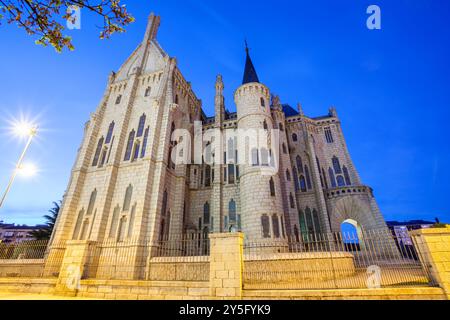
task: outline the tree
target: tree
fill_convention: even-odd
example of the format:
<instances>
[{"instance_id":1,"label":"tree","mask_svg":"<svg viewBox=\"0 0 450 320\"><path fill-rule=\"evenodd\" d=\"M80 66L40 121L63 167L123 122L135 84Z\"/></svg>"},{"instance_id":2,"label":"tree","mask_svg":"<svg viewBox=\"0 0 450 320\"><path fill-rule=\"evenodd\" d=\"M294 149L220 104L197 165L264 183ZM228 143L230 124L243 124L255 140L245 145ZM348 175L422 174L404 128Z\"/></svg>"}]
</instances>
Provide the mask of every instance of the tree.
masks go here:
<instances>
[{"instance_id":1,"label":"tree","mask_svg":"<svg viewBox=\"0 0 450 320\"><path fill-rule=\"evenodd\" d=\"M45 225L45 227L41 228L41 229L30 232L30 235L34 237L37 240L49 240L51 236L58 216L60 209L61 201L58 202L60 203L54 202L53 203L54 207L49 210L50 215L44 215L44 217L47 221Z\"/></svg>"},{"instance_id":2,"label":"tree","mask_svg":"<svg viewBox=\"0 0 450 320\"><path fill-rule=\"evenodd\" d=\"M61 23L62 19L73 22L75 17L72 13L73 6L83 9L87 9L103 18L103 25L100 29L100 39L110 38L115 32L124 32L126 26L133 22L134 18L128 13L125 5L121 5L119 0L12 0L0 0L0 24L5 18L8 24L16 23L18 27L22 28L30 35L36 35L40 37L35 43L46 46L51 44L59 53L65 48L73 50L72 38L63 34L65 28Z\"/></svg>"}]
</instances>

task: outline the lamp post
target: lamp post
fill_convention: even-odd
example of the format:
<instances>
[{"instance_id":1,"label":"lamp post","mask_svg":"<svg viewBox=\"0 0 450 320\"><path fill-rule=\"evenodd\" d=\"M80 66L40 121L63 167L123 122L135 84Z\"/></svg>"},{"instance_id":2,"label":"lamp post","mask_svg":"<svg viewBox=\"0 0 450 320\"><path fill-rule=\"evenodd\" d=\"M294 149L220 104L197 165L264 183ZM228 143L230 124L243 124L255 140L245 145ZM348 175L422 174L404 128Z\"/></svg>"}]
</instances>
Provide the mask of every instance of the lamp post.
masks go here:
<instances>
[{"instance_id":1,"label":"lamp post","mask_svg":"<svg viewBox=\"0 0 450 320\"><path fill-rule=\"evenodd\" d=\"M33 139L36 136L38 129L37 125L32 127L28 127L26 130L26 134L28 135L28 140L18 161L9 181L6 189L0 201L0 208L2 207L5 200L17 175L19 170L22 169L22 164L26 154L30 146Z\"/></svg>"}]
</instances>

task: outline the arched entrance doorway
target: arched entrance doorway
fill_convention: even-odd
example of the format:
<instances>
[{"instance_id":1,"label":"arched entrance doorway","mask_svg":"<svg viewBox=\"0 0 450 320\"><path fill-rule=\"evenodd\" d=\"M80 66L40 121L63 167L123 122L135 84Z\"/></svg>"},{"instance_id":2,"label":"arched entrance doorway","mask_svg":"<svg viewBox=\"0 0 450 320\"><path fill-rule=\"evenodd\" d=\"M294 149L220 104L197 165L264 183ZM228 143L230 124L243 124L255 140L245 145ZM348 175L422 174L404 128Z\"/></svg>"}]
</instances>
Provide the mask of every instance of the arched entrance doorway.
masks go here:
<instances>
[{"instance_id":1,"label":"arched entrance doorway","mask_svg":"<svg viewBox=\"0 0 450 320\"><path fill-rule=\"evenodd\" d=\"M363 237L362 229L356 220L351 219L347 219L342 222L340 227L342 236L342 241L345 247L346 251L359 251L362 249L363 241L362 243Z\"/></svg>"}]
</instances>

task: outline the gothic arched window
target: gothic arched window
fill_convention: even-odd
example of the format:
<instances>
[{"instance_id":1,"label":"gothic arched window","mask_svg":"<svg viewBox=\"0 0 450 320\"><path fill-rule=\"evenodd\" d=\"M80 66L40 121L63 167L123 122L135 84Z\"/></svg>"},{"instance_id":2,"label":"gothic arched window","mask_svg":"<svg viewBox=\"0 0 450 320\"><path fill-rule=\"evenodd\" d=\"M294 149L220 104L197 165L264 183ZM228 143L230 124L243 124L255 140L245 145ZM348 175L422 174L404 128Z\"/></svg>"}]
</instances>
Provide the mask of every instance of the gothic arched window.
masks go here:
<instances>
[{"instance_id":1,"label":"gothic arched window","mask_svg":"<svg viewBox=\"0 0 450 320\"><path fill-rule=\"evenodd\" d=\"M349 186L351 185L351 181L350 176L348 170L346 166L344 166L343 169L344 176L346 185Z\"/></svg>"},{"instance_id":2,"label":"gothic arched window","mask_svg":"<svg viewBox=\"0 0 450 320\"><path fill-rule=\"evenodd\" d=\"M83 221L84 215L84 208L79 211L77 220L75 226L75 228L73 234L73 240L78 240L80 229Z\"/></svg>"},{"instance_id":3,"label":"gothic arched window","mask_svg":"<svg viewBox=\"0 0 450 320\"><path fill-rule=\"evenodd\" d=\"M344 179L342 175L338 175L336 178L337 182L337 185L340 187L344 187L346 185Z\"/></svg>"},{"instance_id":4,"label":"gothic arched window","mask_svg":"<svg viewBox=\"0 0 450 320\"><path fill-rule=\"evenodd\" d=\"M299 172L299 173L303 173L303 167L302 160L300 156L297 156L296 158L296 162Z\"/></svg>"},{"instance_id":5,"label":"gothic arched window","mask_svg":"<svg viewBox=\"0 0 450 320\"><path fill-rule=\"evenodd\" d=\"M308 206L305 210L306 223L307 227L308 234L312 235L313 233L314 235L314 226L311 209Z\"/></svg>"},{"instance_id":6,"label":"gothic arched window","mask_svg":"<svg viewBox=\"0 0 450 320\"><path fill-rule=\"evenodd\" d=\"M165 216L167 208L168 199L168 195L167 190L165 190L163 196L163 200L161 210L161 215L164 216Z\"/></svg>"},{"instance_id":7,"label":"gothic arched window","mask_svg":"<svg viewBox=\"0 0 450 320\"><path fill-rule=\"evenodd\" d=\"M252 165L255 166L259 166L259 153L257 148L253 148L251 151L252 161Z\"/></svg>"},{"instance_id":8,"label":"gothic arched window","mask_svg":"<svg viewBox=\"0 0 450 320\"><path fill-rule=\"evenodd\" d=\"M134 144L133 152L132 154L132 158L131 160L132 162L136 160L137 158L138 160L140 148L140 143L138 139Z\"/></svg>"},{"instance_id":9,"label":"gothic arched window","mask_svg":"<svg viewBox=\"0 0 450 320\"><path fill-rule=\"evenodd\" d=\"M126 218L125 216L121 218L119 223L118 234L117 241L119 242L123 242L126 234L126 230L127 216Z\"/></svg>"},{"instance_id":10,"label":"gothic arched window","mask_svg":"<svg viewBox=\"0 0 450 320\"><path fill-rule=\"evenodd\" d=\"M333 169L331 168L329 168L329 175L332 188L336 188L337 184L336 186L336 181Z\"/></svg>"},{"instance_id":11,"label":"gothic arched window","mask_svg":"<svg viewBox=\"0 0 450 320\"><path fill-rule=\"evenodd\" d=\"M117 227L119 219L120 211L120 206L116 206L118 207L114 208L113 214L111 222L110 230L109 234L109 238L114 238L117 232Z\"/></svg>"},{"instance_id":12,"label":"gothic arched window","mask_svg":"<svg viewBox=\"0 0 450 320\"><path fill-rule=\"evenodd\" d=\"M299 141L298 140L298 138L297 134L294 133L292 136L292 140L295 142Z\"/></svg>"},{"instance_id":13,"label":"gothic arched window","mask_svg":"<svg viewBox=\"0 0 450 320\"><path fill-rule=\"evenodd\" d=\"M294 181L295 191L299 191L300 187L299 189L299 184L297 170L295 166L293 169L293 177Z\"/></svg>"},{"instance_id":14,"label":"gothic arched window","mask_svg":"<svg viewBox=\"0 0 450 320\"><path fill-rule=\"evenodd\" d=\"M303 211L301 210L299 210L299 222L301 233L304 239L307 233L307 228L305 216Z\"/></svg>"},{"instance_id":15,"label":"gothic arched window","mask_svg":"<svg viewBox=\"0 0 450 320\"><path fill-rule=\"evenodd\" d=\"M285 143L282 144L282 149L284 154L287 154L287 148Z\"/></svg>"},{"instance_id":16,"label":"gothic arched window","mask_svg":"<svg viewBox=\"0 0 450 320\"><path fill-rule=\"evenodd\" d=\"M210 224L210 206L208 202L207 201L204 205L203 210L203 223L206 224Z\"/></svg>"},{"instance_id":17,"label":"gothic arched window","mask_svg":"<svg viewBox=\"0 0 450 320\"><path fill-rule=\"evenodd\" d=\"M307 192L307 186L305 177L302 175L301 175L299 180L300 182L300 190L303 192Z\"/></svg>"},{"instance_id":18,"label":"gothic arched window","mask_svg":"<svg viewBox=\"0 0 450 320\"><path fill-rule=\"evenodd\" d=\"M286 173L286 179L287 181L291 181L291 176L289 170L287 170Z\"/></svg>"},{"instance_id":19,"label":"gothic arched window","mask_svg":"<svg viewBox=\"0 0 450 320\"><path fill-rule=\"evenodd\" d=\"M118 95L120 96L117 96L115 103L116 105L119 104L120 104L122 97L122 95Z\"/></svg>"},{"instance_id":20,"label":"gothic arched window","mask_svg":"<svg viewBox=\"0 0 450 320\"><path fill-rule=\"evenodd\" d=\"M229 201L228 215L230 224L231 223L235 223L237 219L236 214L236 203L233 199Z\"/></svg>"},{"instance_id":21,"label":"gothic arched window","mask_svg":"<svg viewBox=\"0 0 450 320\"><path fill-rule=\"evenodd\" d=\"M135 132L136 131L132 130L129 135L128 140L127 146L125 154L124 161L126 161L130 160L131 156L131 154L134 144Z\"/></svg>"},{"instance_id":22,"label":"gothic arched window","mask_svg":"<svg viewBox=\"0 0 450 320\"><path fill-rule=\"evenodd\" d=\"M280 131L284 131L284 127L282 123L279 123L279 129Z\"/></svg>"},{"instance_id":23,"label":"gothic arched window","mask_svg":"<svg viewBox=\"0 0 450 320\"><path fill-rule=\"evenodd\" d=\"M145 93L145 97L151 96L150 95L151 91L151 87L150 86L146 88Z\"/></svg>"},{"instance_id":24,"label":"gothic arched window","mask_svg":"<svg viewBox=\"0 0 450 320\"><path fill-rule=\"evenodd\" d=\"M275 184L273 178L270 178L269 184L270 190L270 194L273 198L275 195Z\"/></svg>"},{"instance_id":25,"label":"gothic arched window","mask_svg":"<svg viewBox=\"0 0 450 320\"><path fill-rule=\"evenodd\" d=\"M145 156L146 150L148 139L149 131L149 127L147 127L144 134L143 142L141 152L141 158L143 158Z\"/></svg>"},{"instance_id":26,"label":"gothic arched window","mask_svg":"<svg viewBox=\"0 0 450 320\"><path fill-rule=\"evenodd\" d=\"M136 137L141 137L143 134L145 124L146 120L146 116L144 113L140 118Z\"/></svg>"},{"instance_id":27,"label":"gothic arched window","mask_svg":"<svg viewBox=\"0 0 450 320\"><path fill-rule=\"evenodd\" d=\"M264 238L270 238L270 223L269 218L267 215L263 215L261 216L262 234Z\"/></svg>"},{"instance_id":28,"label":"gothic arched window","mask_svg":"<svg viewBox=\"0 0 450 320\"><path fill-rule=\"evenodd\" d=\"M94 206L96 201L97 193L97 189L93 189L95 190L91 193L89 202L88 207L86 214L88 216L92 214L94 209Z\"/></svg>"},{"instance_id":29,"label":"gothic arched window","mask_svg":"<svg viewBox=\"0 0 450 320\"><path fill-rule=\"evenodd\" d=\"M267 149L266 148L262 148L261 151L261 162L262 166L269 166L269 153Z\"/></svg>"},{"instance_id":30,"label":"gothic arched window","mask_svg":"<svg viewBox=\"0 0 450 320\"><path fill-rule=\"evenodd\" d=\"M211 184L211 167L210 165L206 165L205 170L205 187L209 187Z\"/></svg>"},{"instance_id":31,"label":"gothic arched window","mask_svg":"<svg viewBox=\"0 0 450 320\"><path fill-rule=\"evenodd\" d=\"M312 213L313 215L313 219L315 228L315 232L318 234L322 233L321 232L321 229L320 222L317 210L315 209L314 208Z\"/></svg>"},{"instance_id":32,"label":"gothic arched window","mask_svg":"<svg viewBox=\"0 0 450 320\"><path fill-rule=\"evenodd\" d=\"M127 187L125 194L124 200L123 207L122 211L129 211L130 207L133 190L133 188L131 184Z\"/></svg>"},{"instance_id":33,"label":"gothic arched window","mask_svg":"<svg viewBox=\"0 0 450 320\"><path fill-rule=\"evenodd\" d=\"M260 99L261 107L265 107L265 103L264 98L261 97Z\"/></svg>"},{"instance_id":34,"label":"gothic arched window","mask_svg":"<svg viewBox=\"0 0 450 320\"><path fill-rule=\"evenodd\" d=\"M275 238L280 238L280 228L279 219L278 215L274 214L273 216L272 214L272 222L273 234Z\"/></svg>"},{"instance_id":35,"label":"gothic arched window","mask_svg":"<svg viewBox=\"0 0 450 320\"><path fill-rule=\"evenodd\" d=\"M337 174L341 174L342 172L341 166L338 158L336 156L332 158L333 167L336 175Z\"/></svg>"},{"instance_id":36,"label":"gothic arched window","mask_svg":"<svg viewBox=\"0 0 450 320\"><path fill-rule=\"evenodd\" d=\"M268 125L266 120L264 120L263 123L263 128L264 130L268 130Z\"/></svg>"},{"instance_id":37,"label":"gothic arched window","mask_svg":"<svg viewBox=\"0 0 450 320\"><path fill-rule=\"evenodd\" d=\"M115 124L115 123L116 122L112 121L109 126L106 138L105 143L108 144L111 142L113 132Z\"/></svg>"},{"instance_id":38,"label":"gothic arched window","mask_svg":"<svg viewBox=\"0 0 450 320\"><path fill-rule=\"evenodd\" d=\"M308 166L305 165L304 171L305 169L305 174L307 186L308 189L312 189L312 186L311 179Z\"/></svg>"},{"instance_id":39,"label":"gothic arched window","mask_svg":"<svg viewBox=\"0 0 450 320\"><path fill-rule=\"evenodd\" d=\"M175 97L175 104L179 104L179 97L177 94Z\"/></svg>"},{"instance_id":40,"label":"gothic arched window","mask_svg":"<svg viewBox=\"0 0 450 320\"><path fill-rule=\"evenodd\" d=\"M99 158L102 150L104 139L105 138L101 137L98 142L97 147L95 152L92 166L94 166L94 167L98 165Z\"/></svg>"}]
</instances>

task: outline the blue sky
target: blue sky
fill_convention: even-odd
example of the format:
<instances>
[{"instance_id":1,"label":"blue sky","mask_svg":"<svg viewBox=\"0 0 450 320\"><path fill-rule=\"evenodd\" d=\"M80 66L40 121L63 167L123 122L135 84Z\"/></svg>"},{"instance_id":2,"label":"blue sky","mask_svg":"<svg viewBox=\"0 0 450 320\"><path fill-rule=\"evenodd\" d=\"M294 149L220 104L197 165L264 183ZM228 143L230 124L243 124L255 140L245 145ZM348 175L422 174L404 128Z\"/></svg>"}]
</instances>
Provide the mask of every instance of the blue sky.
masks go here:
<instances>
[{"instance_id":1,"label":"blue sky","mask_svg":"<svg viewBox=\"0 0 450 320\"><path fill-rule=\"evenodd\" d=\"M8 134L8 120L21 115L38 119L42 129L27 158L38 165L40 173L32 179L18 178L0 213L0 220L18 223L39 223L53 201L61 199L67 185L73 163L82 137L83 125L100 102L110 70L117 70L142 39L148 14L153 10L163 18L157 40L171 56L175 56L184 75L191 82L198 97L202 99L207 115L213 112L215 75L220 72L224 77L227 108L234 111L233 92L241 82L245 59L243 43L247 37L258 76L285 103L302 103L308 116L324 115L332 104L337 108L352 157L364 183L373 187L382 212L387 220L430 219L437 217L450 223L449 181L450 149L448 129L450 101L450 30L448 23L450 4L447 0L408 0L274 1L210 1L200 0L172 1L168 0L148 1L129 0L124 2L137 20L124 34L116 35L110 40L99 40L97 27L102 21L86 12L82 12L82 29L68 32L74 39L75 51L58 54L51 48L40 47L22 30L4 24L0 26L0 68L1 72L0 101L0 189L4 188L25 141L19 141ZM382 30L367 30L366 25L366 8L372 4L380 5L382 15Z\"/></svg>"}]
</instances>

